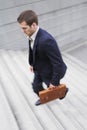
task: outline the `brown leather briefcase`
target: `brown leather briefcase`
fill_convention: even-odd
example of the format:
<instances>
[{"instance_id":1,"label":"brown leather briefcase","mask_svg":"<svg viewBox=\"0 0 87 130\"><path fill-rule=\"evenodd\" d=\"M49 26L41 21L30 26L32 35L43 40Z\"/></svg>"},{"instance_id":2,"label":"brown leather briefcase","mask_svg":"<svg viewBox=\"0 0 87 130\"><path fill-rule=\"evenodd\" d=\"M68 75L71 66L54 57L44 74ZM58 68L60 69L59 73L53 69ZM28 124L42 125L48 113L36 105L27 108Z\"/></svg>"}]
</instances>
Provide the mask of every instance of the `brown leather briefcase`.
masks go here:
<instances>
[{"instance_id":1,"label":"brown leather briefcase","mask_svg":"<svg viewBox=\"0 0 87 130\"><path fill-rule=\"evenodd\" d=\"M64 84L60 84L60 85L52 89L49 89L49 88L45 90L39 92L39 96L40 98L41 104L46 103L55 99L59 98L63 98L65 96L66 92L66 85Z\"/></svg>"}]
</instances>

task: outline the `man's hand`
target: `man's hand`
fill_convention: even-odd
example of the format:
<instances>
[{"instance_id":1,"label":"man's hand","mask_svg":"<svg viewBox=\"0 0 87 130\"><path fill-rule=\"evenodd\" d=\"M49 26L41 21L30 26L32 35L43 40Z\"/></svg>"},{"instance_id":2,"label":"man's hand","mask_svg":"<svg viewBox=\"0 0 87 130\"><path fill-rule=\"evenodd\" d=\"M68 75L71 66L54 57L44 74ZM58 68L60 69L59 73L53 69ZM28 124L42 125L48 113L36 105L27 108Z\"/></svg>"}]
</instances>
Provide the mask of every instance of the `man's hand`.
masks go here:
<instances>
[{"instance_id":1,"label":"man's hand","mask_svg":"<svg viewBox=\"0 0 87 130\"><path fill-rule=\"evenodd\" d=\"M33 72L33 68L34 67L30 66L30 71Z\"/></svg>"},{"instance_id":2,"label":"man's hand","mask_svg":"<svg viewBox=\"0 0 87 130\"><path fill-rule=\"evenodd\" d=\"M49 89L55 89L53 88L57 87L52 84L50 84L49 87Z\"/></svg>"}]
</instances>

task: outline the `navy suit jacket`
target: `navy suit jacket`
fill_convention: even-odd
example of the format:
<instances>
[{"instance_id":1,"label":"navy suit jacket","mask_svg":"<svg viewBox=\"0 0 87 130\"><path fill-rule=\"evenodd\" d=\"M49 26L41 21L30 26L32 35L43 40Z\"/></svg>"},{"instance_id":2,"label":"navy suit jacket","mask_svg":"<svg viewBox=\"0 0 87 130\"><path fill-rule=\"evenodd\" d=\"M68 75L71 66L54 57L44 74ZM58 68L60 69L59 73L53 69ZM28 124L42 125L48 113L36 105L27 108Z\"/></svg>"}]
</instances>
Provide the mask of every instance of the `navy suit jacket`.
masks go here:
<instances>
[{"instance_id":1,"label":"navy suit jacket","mask_svg":"<svg viewBox=\"0 0 87 130\"><path fill-rule=\"evenodd\" d=\"M36 70L40 75L42 80L44 81L48 80L49 81L50 79L50 83L52 83L54 85L58 85L59 80L64 77L67 68L63 60L58 46L56 41L55 40L49 33L44 30L40 28L37 34L34 45L33 52L33 56L29 56L30 57L29 62L29 64L33 66L35 72ZM30 55L30 53L28 54Z\"/></svg>"}]
</instances>

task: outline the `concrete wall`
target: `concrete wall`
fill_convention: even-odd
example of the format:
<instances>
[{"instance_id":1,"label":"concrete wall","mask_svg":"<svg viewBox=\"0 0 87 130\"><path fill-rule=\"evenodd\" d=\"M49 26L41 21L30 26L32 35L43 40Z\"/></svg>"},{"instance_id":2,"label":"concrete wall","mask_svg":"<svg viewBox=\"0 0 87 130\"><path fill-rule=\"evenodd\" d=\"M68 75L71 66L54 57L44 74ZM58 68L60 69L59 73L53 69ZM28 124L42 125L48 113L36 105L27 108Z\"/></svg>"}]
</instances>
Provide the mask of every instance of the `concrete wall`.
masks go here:
<instances>
[{"instance_id":1,"label":"concrete wall","mask_svg":"<svg viewBox=\"0 0 87 130\"><path fill-rule=\"evenodd\" d=\"M40 27L44 28L54 36L58 42L58 43L61 48L72 43L72 44L77 42L78 43L82 41L86 40L87 28L87 0L20 0L0 0L0 49L9 49L16 50L25 49L28 47L27 40L25 37L25 36L21 31L16 20L18 16L23 10L30 9L36 11L39 16L39 21Z\"/></svg>"}]
</instances>

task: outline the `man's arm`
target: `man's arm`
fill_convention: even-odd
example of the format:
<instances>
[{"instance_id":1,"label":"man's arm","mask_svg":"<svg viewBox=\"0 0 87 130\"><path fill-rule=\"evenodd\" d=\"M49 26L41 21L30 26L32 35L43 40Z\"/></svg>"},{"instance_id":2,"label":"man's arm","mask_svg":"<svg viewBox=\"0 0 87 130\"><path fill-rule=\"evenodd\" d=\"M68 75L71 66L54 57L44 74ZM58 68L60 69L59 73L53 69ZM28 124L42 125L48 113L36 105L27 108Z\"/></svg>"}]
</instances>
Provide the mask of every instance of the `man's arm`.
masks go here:
<instances>
[{"instance_id":1,"label":"man's arm","mask_svg":"<svg viewBox=\"0 0 87 130\"><path fill-rule=\"evenodd\" d=\"M62 59L60 51L55 40L49 39L51 40L47 40L46 44L44 45L46 45L46 49L44 50L46 50L46 54L48 57L52 65L53 69L53 73L51 82L49 87L53 87L58 85L59 84L59 80L57 79L60 79L61 68L62 64Z\"/></svg>"}]
</instances>

